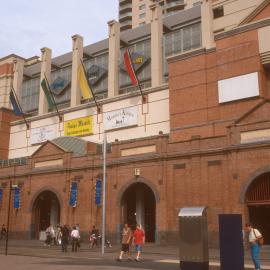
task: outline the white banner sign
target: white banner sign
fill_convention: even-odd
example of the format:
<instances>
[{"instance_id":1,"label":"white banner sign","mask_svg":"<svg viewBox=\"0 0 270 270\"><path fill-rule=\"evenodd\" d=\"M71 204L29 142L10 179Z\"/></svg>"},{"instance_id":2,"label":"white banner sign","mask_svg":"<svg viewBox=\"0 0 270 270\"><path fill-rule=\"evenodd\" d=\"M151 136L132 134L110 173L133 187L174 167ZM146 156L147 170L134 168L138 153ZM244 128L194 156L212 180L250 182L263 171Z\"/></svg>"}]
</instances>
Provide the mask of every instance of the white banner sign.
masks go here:
<instances>
[{"instance_id":1,"label":"white banner sign","mask_svg":"<svg viewBox=\"0 0 270 270\"><path fill-rule=\"evenodd\" d=\"M256 72L239 76L231 78L218 81L219 103L228 102L241 99L259 96L259 90L258 73Z\"/></svg>"},{"instance_id":2,"label":"white banner sign","mask_svg":"<svg viewBox=\"0 0 270 270\"><path fill-rule=\"evenodd\" d=\"M54 127L55 126L47 126L45 127L40 127L31 129L30 141L32 145L34 144L38 144L44 142L48 140L51 140L55 138L56 136L56 131Z\"/></svg>"},{"instance_id":3,"label":"white banner sign","mask_svg":"<svg viewBox=\"0 0 270 270\"><path fill-rule=\"evenodd\" d=\"M138 110L137 106L135 107L131 107L113 111L110 112L106 112L104 116L104 128L105 130L109 130L127 127L137 125L138 123Z\"/></svg>"}]
</instances>

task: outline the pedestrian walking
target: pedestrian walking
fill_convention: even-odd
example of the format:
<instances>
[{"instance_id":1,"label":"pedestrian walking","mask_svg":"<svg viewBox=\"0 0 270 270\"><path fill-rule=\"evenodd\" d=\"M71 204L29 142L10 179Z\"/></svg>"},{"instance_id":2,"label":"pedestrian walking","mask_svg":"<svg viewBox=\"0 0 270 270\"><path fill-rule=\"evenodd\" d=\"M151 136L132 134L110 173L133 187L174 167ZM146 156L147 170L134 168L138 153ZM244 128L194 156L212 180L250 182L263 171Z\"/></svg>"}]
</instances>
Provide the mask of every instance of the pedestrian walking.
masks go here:
<instances>
[{"instance_id":1,"label":"pedestrian walking","mask_svg":"<svg viewBox=\"0 0 270 270\"><path fill-rule=\"evenodd\" d=\"M55 245L57 245L56 236L56 230L54 226L51 226L51 242Z\"/></svg>"},{"instance_id":2,"label":"pedestrian walking","mask_svg":"<svg viewBox=\"0 0 270 270\"><path fill-rule=\"evenodd\" d=\"M90 233L90 247L93 248L94 246L98 246L98 240L100 237L100 235L98 229L94 226L93 225L92 230Z\"/></svg>"},{"instance_id":3,"label":"pedestrian walking","mask_svg":"<svg viewBox=\"0 0 270 270\"><path fill-rule=\"evenodd\" d=\"M51 245L52 239L52 232L53 228L51 224L49 227L48 226L45 232L46 234L46 239L44 245L49 246Z\"/></svg>"},{"instance_id":4,"label":"pedestrian walking","mask_svg":"<svg viewBox=\"0 0 270 270\"><path fill-rule=\"evenodd\" d=\"M141 255L142 251L142 247L145 242L145 235L144 231L141 226L142 225L137 224L136 229L133 234L133 240L135 245L135 249L137 253L137 255L135 261L139 262L140 260Z\"/></svg>"},{"instance_id":5,"label":"pedestrian walking","mask_svg":"<svg viewBox=\"0 0 270 270\"><path fill-rule=\"evenodd\" d=\"M252 224L246 224L246 229L249 234L248 237L249 244L251 249L251 256L254 264L255 270L261 270L259 255L260 257L260 247L263 243L263 237L261 233L260 233L258 229L254 228Z\"/></svg>"},{"instance_id":6,"label":"pedestrian walking","mask_svg":"<svg viewBox=\"0 0 270 270\"><path fill-rule=\"evenodd\" d=\"M5 224L3 224L1 229L0 240L1 240L6 237L7 233L7 228L6 230Z\"/></svg>"},{"instance_id":7,"label":"pedestrian walking","mask_svg":"<svg viewBox=\"0 0 270 270\"><path fill-rule=\"evenodd\" d=\"M61 240L62 252L67 252L67 249L69 237L69 233L70 233L69 229L67 225L63 225L65 226L61 227L61 236L62 234Z\"/></svg>"},{"instance_id":8,"label":"pedestrian walking","mask_svg":"<svg viewBox=\"0 0 270 270\"><path fill-rule=\"evenodd\" d=\"M80 235L78 229L77 230L76 226L74 226L72 231L71 234L72 248L72 252L77 252L79 240L80 240Z\"/></svg>"},{"instance_id":9,"label":"pedestrian walking","mask_svg":"<svg viewBox=\"0 0 270 270\"><path fill-rule=\"evenodd\" d=\"M57 245L61 245L62 241L62 237L61 226L59 225L57 225L56 230L56 241Z\"/></svg>"},{"instance_id":10,"label":"pedestrian walking","mask_svg":"<svg viewBox=\"0 0 270 270\"><path fill-rule=\"evenodd\" d=\"M124 253L128 253L128 260L131 260L130 253L130 245L132 237L132 231L128 224L125 224L123 229L122 232L122 244L120 253L118 259L117 257L117 261L121 262L123 258Z\"/></svg>"}]
</instances>

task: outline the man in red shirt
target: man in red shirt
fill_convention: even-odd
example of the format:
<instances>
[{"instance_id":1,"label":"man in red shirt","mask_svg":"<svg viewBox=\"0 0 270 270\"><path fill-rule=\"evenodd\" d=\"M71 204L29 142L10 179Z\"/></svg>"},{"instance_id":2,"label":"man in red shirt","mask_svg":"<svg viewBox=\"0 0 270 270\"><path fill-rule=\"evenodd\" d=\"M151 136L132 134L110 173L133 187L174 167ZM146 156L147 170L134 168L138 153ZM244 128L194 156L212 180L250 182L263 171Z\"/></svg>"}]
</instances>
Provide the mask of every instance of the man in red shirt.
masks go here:
<instances>
[{"instance_id":1,"label":"man in red shirt","mask_svg":"<svg viewBox=\"0 0 270 270\"><path fill-rule=\"evenodd\" d=\"M137 256L135 260L136 262L140 261L140 257L142 250L142 245L144 244L145 240L145 234L142 228L141 229L141 225L137 224L136 229L133 234L134 243L136 248Z\"/></svg>"}]
</instances>

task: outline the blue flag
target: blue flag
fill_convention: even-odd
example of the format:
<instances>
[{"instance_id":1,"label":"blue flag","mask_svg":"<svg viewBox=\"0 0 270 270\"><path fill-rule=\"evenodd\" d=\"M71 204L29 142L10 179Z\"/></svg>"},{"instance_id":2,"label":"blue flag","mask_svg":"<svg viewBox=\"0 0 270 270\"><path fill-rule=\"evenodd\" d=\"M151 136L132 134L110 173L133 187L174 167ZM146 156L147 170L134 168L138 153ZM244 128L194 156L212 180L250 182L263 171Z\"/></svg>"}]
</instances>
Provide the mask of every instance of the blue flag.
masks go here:
<instances>
[{"instance_id":1,"label":"blue flag","mask_svg":"<svg viewBox=\"0 0 270 270\"><path fill-rule=\"evenodd\" d=\"M1 187L0 192L0 208L2 204L3 193L3 189Z\"/></svg>"},{"instance_id":2,"label":"blue flag","mask_svg":"<svg viewBox=\"0 0 270 270\"><path fill-rule=\"evenodd\" d=\"M102 187L102 183L100 179L98 179L97 178L96 183L95 192L96 190L95 198L95 202L97 206L100 206L101 204L101 197Z\"/></svg>"},{"instance_id":3,"label":"blue flag","mask_svg":"<svg viewBox=\"0 0 270 270\"><path fill-rule=\"evenodd\" d=\"M77 182L72 182L71 185L70 196L69 205L72 207L76 207L77 203Z\"/></svg>"},{"instance_id":4,"label":"blue flag","mask_svg":"<svg viewBox=\"0 0 270 270\"><path fill-rule=\"evenodd\" d=\"M20 106L17 101L15 96L12 90L11 90L9 95L10 101L12 105L14 113L18 116L23 115L23 113Z\"/></svg>"},{"instance_id":5,"label":"blue flag","mask_svg":"<svg viewBox=\"0 0 270 270\"><path fill-rule=\"evenodd\" d=\"M20 187L19 189L18 187L14 189L14 209L19 209L20 207Z\"/></svg>"}]
</instances>

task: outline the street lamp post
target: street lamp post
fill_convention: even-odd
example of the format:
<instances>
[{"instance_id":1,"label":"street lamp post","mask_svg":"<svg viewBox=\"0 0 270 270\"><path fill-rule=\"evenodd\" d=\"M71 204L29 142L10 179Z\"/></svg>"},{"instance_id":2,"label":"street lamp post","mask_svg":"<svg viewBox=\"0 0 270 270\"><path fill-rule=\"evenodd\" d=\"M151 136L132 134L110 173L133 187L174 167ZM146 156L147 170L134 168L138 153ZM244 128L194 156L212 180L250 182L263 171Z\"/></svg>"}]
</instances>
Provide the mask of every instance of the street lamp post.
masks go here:
<instances>
[{"instance_id":1,"label":"street lamp post","mask_svg":"<svg viewBox=\"0 0 270 270\"><path fill-rule=\"evenodd\" d=\"M107 140L105 131L104 130L103 147L103 190L102 188L103 192L102 199L103 199L102 206L102 255L104 255L105 251L105 235L106 227L105 229L106 219L106 160L107 144Z\"/></svg>"}]
</instances>

